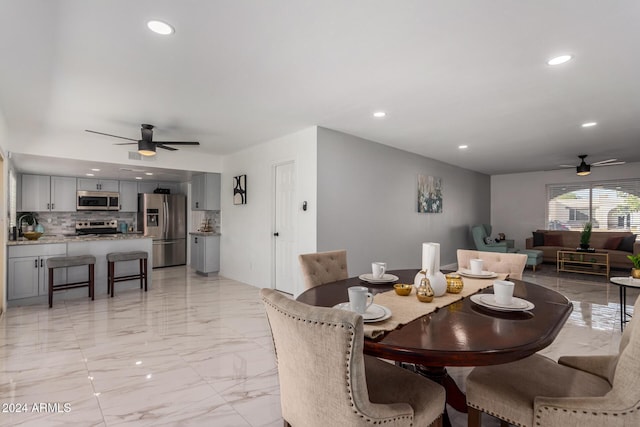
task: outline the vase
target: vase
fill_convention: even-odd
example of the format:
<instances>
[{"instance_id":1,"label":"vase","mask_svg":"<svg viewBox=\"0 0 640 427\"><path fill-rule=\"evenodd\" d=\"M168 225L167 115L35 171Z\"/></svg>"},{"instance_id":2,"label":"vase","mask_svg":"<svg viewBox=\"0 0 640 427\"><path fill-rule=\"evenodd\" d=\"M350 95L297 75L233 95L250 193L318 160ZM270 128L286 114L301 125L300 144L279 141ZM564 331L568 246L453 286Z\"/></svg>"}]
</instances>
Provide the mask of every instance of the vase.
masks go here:
<instances>
[{"instance_id":1,"label":"vase","mask_svg":"<svg viewBox=\"0 0 640 427\"><path fill-rule=\"evenodd\" d=\"M635 279L640 279L640 269L634 268L632 268L631 273L632 277Z\"/></svg>"},{"instance_id":2,"label":"vase","mask_svg":"<svg viewBox=\"0 0 640 427\"><path fill-rule=\"evenodd\" d=\"M429 281L435 297L443 296L446 292L447 286L445 275L440 270L440 243L423 243L422 264L422 270L426 272L426 277ZM423 276L419 272L414 279L414 286L418 287Z\"/></svg>"},{"instance_id":3,"label":"vase","mask_svg":"<svg viewBox=\"0 0 640 427\"><path fill-rule=\"evenodd\" d=\"M588 243L586 244L581 243L580 246L581 249L586 250L590 248L588 247L590 247Z\"/></svg>"}]
</instances>

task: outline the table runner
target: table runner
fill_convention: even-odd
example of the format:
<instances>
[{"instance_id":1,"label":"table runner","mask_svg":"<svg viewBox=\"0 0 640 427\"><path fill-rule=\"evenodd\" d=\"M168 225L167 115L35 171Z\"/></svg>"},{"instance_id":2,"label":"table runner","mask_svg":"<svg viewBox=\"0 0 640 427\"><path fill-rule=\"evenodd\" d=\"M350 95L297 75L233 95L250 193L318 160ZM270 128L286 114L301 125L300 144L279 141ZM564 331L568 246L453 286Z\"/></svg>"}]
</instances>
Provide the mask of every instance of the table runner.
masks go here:
<instances>
[{"instance_id":1,"label":"table runner","mask_svg":"<svg viewBox=\"0 0 640 427\"><path fill-rule=\"evenodd\" d=\"M365 337L372 339L378 338L387 332L391 331L420 317L433 312L438 309L460 300L481 290L491 286L495 280L503 280L508 274L498 274L498 278L486 279L476 279L463 277L464 287L460 294L454 294L446 293L440 297L434 297L433 301L429 303L420 302L417 298L415 287L409 296L400 296L396 294L394 290L376 294L374 298L374 303L390 309L392 314L390 318L381 322L369 323L364 323L364 333Z\"/></svg>"}]
</instances>

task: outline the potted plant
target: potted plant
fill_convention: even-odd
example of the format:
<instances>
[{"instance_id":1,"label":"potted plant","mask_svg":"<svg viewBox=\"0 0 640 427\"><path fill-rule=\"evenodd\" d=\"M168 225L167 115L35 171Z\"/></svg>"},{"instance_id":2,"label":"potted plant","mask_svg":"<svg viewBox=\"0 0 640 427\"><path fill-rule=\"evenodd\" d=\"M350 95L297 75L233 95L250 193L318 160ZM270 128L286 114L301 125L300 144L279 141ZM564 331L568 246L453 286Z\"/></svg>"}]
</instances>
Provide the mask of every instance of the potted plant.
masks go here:
<instances>
[{"instance_id":1,"label":"potted plant","mask_svg":"<svg viewBox=\"0 0 640 427\"><path fill-rule=\"evenodd\" d=\"M584 250L585 250L589 248L591 234L592 232L592 223L587 221L584 225L583 231L581 232L580 241L580 248Z\"/></svg>"},{"instance_id":2,"label":"potted plant","mask_svg":"<svg viewBox=\"0 0 640 427\"><path fill-rule=\"evenodd\" d=\"M633 255L627 255L627 256L632 262L634 266L631 271L632 277L638 279L640 279L640 254L637 254Z\"/></svg>"}]
</instances>

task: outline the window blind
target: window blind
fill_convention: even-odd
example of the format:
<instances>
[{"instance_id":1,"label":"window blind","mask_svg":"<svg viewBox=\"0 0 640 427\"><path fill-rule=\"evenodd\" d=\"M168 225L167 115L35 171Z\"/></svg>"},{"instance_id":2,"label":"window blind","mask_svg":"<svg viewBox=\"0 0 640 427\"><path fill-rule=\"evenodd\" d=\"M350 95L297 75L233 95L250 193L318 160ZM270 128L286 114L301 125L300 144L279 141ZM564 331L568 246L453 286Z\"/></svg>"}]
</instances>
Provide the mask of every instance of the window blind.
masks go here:
<instances>
[{"instance_id":1,"label":"window blind","mask_svg":"<svg viewBox=\"0 0 640 427\"><path fill-rule=\"evenodd\" d=\"M582 230L585 222L592 221L594 232L612 230L640 232L640 179L632 179L630 180L619 180L564 184L547 184L547 215L548 229L565 230Z\"/></svg>"}]
</instances>

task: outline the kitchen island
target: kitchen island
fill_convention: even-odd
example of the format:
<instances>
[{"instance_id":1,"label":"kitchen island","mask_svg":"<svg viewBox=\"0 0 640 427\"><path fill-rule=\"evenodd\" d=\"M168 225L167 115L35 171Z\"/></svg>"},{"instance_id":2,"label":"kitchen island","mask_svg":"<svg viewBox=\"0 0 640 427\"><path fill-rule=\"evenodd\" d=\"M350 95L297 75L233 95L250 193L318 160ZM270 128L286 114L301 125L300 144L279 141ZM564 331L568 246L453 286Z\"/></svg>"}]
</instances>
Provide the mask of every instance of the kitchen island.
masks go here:
<instances>
[{"instance_id":1,"label":"kitchen island","mask_svg":"<svg viewBox=\"0 0 640 427\"><path fill-rule=\"evenodd\" d=\"M21 240L7 242L8 264L7 297L9 306L40 304L46 304L48 292L48 269L45 262L49 257L60 256L92 255L96 257L95 272L95 292L96 298L107 295L107 265L106 254L112 252L145 251L149 254L149 265L152 265L152 239L139 234L118 234L75 236L44 236L37 240ZM87 274L86 266L55 270L55 283L86 280ZM86 298L87 290L83 288L55 292L54 297L54 308L56 300ZM134 274L138 272L138 261L128 261L116 263L116 275ZM139 289L139 280L117 283L116 294L127 290ZM148 273L148 286L152 289L152 269Z\"/></svg>"}]
</instances>

